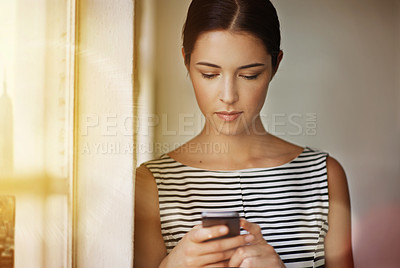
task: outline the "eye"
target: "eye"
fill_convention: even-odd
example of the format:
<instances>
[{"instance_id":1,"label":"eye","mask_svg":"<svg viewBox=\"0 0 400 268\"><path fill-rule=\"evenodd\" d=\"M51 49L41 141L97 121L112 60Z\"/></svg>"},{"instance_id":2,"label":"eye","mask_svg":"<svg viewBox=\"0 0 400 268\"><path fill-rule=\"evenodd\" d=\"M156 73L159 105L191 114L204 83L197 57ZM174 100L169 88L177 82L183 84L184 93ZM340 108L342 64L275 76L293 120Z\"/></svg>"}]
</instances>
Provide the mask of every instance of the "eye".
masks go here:
<instances>
[{"instance_id":1,"label":"eye","mask_svg":"<svg viewBox=\"0 0 400 268\"><path fill-rule=\"evenodd\" d=\"M212 79L218 76L217 74L209 74L203 73L201 74L203 78L208 79Z\"/></svg>"},{"instance_id":2,"label":"eye","mask_svg":"<svg viewBox=\"0 0 400 268\"><path fill-rule=\"evenodd\" d=\"M255 74L257 75L241 75L241 77L247 80L253 80L257 79L260 74Z\"/></svg>"}]
</instances>

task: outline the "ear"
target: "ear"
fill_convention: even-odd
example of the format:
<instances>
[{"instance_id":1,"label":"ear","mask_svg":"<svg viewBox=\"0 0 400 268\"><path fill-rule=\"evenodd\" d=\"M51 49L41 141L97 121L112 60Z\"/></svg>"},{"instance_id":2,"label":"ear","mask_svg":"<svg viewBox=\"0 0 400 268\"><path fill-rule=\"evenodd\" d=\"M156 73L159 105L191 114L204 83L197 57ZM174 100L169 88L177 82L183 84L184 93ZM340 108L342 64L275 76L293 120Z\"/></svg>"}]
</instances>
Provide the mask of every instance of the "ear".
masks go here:
<instances>
[{"instance_id":1,"label":"ear","mask_svg":"<svg viewBox=\"0 0 400 268\"><path fill-rule=\"evenodd\" d=\"M189 73L189 66L190 65L186 64L186 59L185 61L186 55L184 51L184 49L182 46L182 50L181 50L184 63L187 70Z\"/></svg>"},{"instance_id":2,"label":"ear","mask_svg":"<svg viewBox=\"0 0 400 268\"><path fill-rule=\"evenodd\" d=\"M283 58L283 52L284 51L280 50L277 57L277 62L276 67L271 78L272 81L272 79L275 75L279 68L281 62Z\"/></svg>"}]
</instances>

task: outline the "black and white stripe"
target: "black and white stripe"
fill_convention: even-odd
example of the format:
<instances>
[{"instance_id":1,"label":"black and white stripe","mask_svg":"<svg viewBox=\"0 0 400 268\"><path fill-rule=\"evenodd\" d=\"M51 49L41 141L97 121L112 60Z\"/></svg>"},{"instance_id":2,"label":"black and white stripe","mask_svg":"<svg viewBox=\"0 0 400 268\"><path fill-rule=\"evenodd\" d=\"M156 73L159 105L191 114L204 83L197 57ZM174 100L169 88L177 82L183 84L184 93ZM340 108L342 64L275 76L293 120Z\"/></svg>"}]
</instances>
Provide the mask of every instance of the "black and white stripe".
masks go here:
<instances>
[{"instance_id":1,"label":"black and white stripe","mask_svg":"<svg viewBox=\"0 0 400 268\"><path fill-rule=\"evenodd\" d=\"M184 235L195 225L201 223L201 211L235 211L251 222L256 223L261 227L264 238L273 246L284 262L287 267L323 267L325 262L324 255L324 241L328 228L328 210L329 206L326 161L327 153L314 151L307 147L298 157L290 162L280 166L271 168L256 168L233 171L212 171L186 166L165 155L157 159L145 163L146 167L152 172L158 186L162 232L168 253L172 250Z\"/></svg>"}]
</instances>

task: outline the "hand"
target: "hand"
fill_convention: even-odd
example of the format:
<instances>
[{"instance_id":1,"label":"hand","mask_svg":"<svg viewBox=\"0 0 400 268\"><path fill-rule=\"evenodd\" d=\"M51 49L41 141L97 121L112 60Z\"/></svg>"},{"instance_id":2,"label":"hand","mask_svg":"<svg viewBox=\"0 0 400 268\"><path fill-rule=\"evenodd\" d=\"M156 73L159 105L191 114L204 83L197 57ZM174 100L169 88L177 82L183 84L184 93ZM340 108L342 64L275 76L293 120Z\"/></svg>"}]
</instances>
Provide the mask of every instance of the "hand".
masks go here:
<instances>
[{"instance_id":1,"label":"hand","mask_svg":"<svg viewBox=\"0 0 400 268\"><path fill-rule=\"evenodd\" d=\"M197 225L183 237L179 243L163 261L160 267L172 267L176 268L183 267L227 267L229 260L238 248L245 245L254 240L254 235L250 234L217 240L209 241L205 241L214 238L226 235L228 232L228 227L223 225L215 226L204 228L199 225Z\"/></svg>"},{"instance_id":2,"label":"hand","mask_svg":"<svg viewBox=\"0 0 400 268\"><path fill-rule=\"evenodd\" d=\"M281 268L285 266L279 256L275 251L273 247L267 243L263 237L261 232L261 228L257 224L251 223L243 219L242 218L240 223L242 228L246 230L256 238L250 243L237 249L231 258L229 263L229 267L254 268Z\"/></svg>"}]
</instances>

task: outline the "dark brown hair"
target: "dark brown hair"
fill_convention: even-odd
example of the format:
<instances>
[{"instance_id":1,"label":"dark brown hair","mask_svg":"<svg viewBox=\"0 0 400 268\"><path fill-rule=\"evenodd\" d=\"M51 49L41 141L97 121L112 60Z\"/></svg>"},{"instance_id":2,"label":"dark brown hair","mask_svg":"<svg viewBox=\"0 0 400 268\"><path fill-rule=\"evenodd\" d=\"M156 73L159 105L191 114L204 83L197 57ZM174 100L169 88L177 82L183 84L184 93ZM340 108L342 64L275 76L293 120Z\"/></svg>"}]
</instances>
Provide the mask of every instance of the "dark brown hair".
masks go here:
<instances>
[{"instance_id":1,"label":"dark brown hair","mask_svg":"<svg viewBox=\"0 0 400 268\"><path fill-rule=\"evenodd\" d=\"M191 55L198 37L202 33L215 30L226 30L240 32L246 32L252 34L262 40L268 52L272 58L272 65L275 70L277 63L277 59L280 49L281 36L280 33L280 25L275 8L269 0L193 0L190 5L183 31L183 45L185 56L185 64L189 64Z\"/></svg>"}]
</instances>

